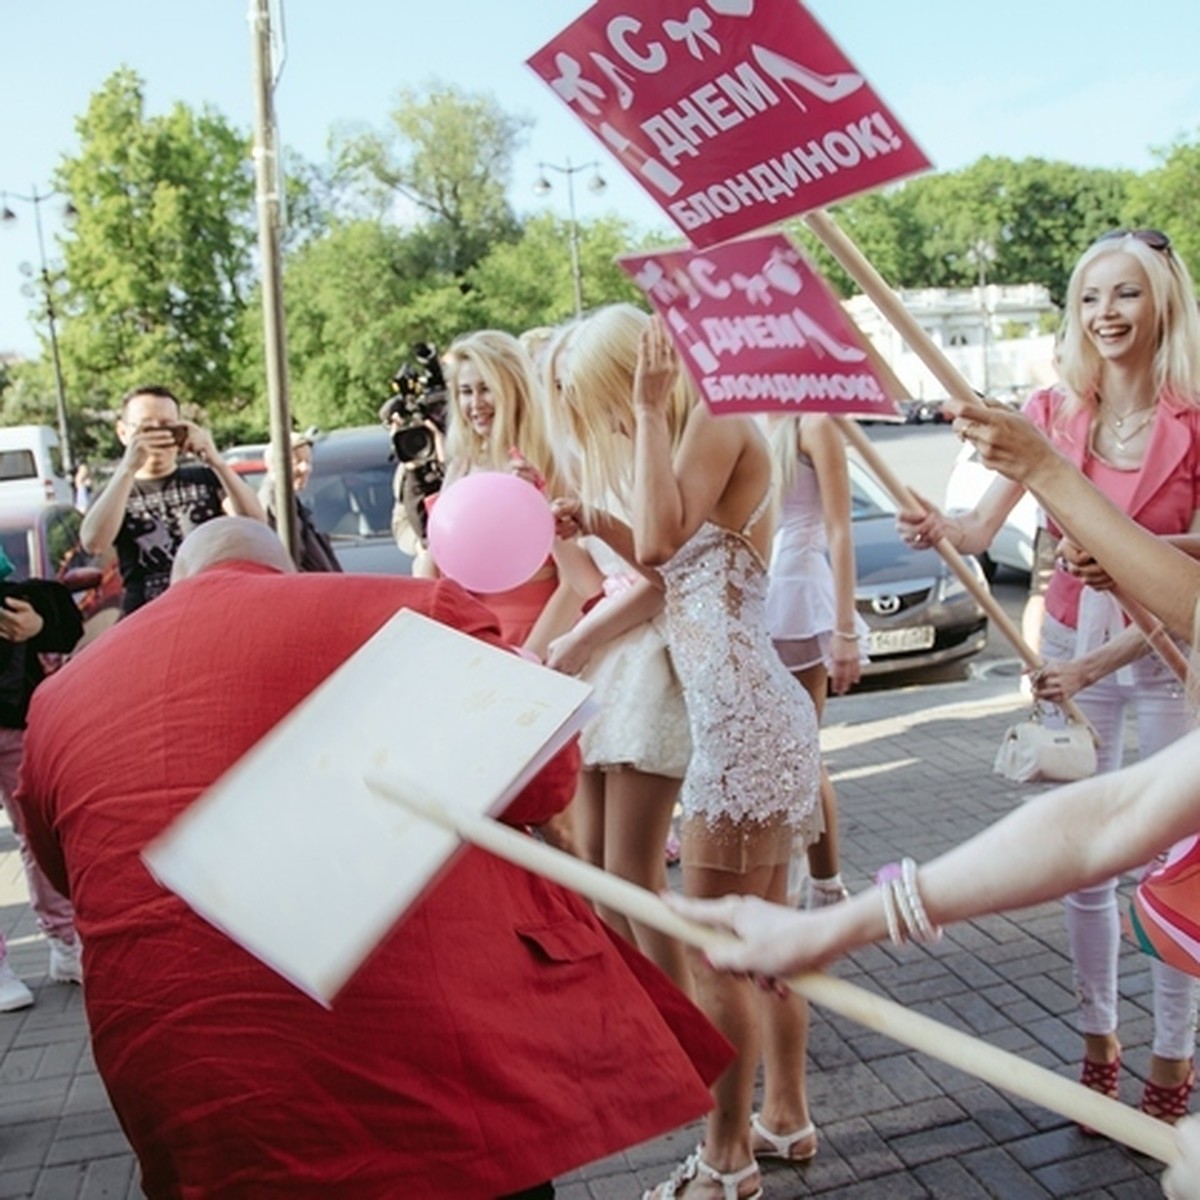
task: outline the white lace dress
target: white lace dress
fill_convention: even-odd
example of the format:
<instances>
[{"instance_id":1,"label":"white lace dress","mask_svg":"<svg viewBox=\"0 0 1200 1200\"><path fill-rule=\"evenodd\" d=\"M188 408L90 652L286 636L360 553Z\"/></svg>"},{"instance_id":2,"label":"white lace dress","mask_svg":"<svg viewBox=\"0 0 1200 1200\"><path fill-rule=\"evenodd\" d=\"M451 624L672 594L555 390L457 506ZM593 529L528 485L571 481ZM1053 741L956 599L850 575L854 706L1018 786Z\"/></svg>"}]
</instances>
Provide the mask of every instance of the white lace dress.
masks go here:
<instances>
[{"instance_id":1,"label":"white lace dress","mask_svg":"<svg viewBox=\"0 0 1200 1200\"><path fill-rule=\"evenodd\" d=\"M684 850L694 836L692 862L742 872L754 866L788 860L795 839L806 845L818 836L823 827L818 795L819 750L817 721L809 695L784 666L772 644L765 617L767 567L747 536L769 506L770 496L765 496L740 532L707 521L661 570L666 582L667 639L673 663L683 685L694 749L682 788Z\"/></svg>"}]
</instances>

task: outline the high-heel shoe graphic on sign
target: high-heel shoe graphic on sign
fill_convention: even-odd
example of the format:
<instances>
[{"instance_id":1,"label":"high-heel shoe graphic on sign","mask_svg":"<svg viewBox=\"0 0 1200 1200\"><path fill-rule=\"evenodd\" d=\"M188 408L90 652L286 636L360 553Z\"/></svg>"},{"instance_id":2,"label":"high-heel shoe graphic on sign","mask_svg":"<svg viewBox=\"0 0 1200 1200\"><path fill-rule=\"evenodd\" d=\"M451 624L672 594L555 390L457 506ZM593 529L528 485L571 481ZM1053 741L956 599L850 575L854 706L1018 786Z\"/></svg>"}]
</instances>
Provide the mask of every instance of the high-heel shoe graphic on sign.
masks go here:
<instances>
[{"instance_id":1,"label":"high-heel shoe graphic on sign","mask_svg":"<svg viewBox=\"0 0 1200 1200\"><path fill-rule=\"evenodd\" d=\"M776 81L802 111L808 110L800 89L817 99L830 103L842 99L860 89L864 84L864 79L860 74L850 71L831 74L819 74L774 51L756 45L751 47L751 51L761 68Z\"/></svg>"}]
</instances>

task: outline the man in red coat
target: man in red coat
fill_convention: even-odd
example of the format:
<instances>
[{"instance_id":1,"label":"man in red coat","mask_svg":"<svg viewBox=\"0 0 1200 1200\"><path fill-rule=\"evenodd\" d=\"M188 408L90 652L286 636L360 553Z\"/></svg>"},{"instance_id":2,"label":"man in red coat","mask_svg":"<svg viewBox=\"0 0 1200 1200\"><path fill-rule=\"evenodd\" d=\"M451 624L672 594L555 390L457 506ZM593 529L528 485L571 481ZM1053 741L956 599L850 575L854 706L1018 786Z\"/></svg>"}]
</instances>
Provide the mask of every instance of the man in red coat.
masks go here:
<instances>
[{"instance_id":1,"label":"man in red coat","mask_svg":"<svg viewBox=\"0 0 1200 1200\"><path fill-rule=\"evenodd\" d=\"M141 1166L150 1200L379 1200L401 1197L489 1200L511 1194L550 1195L543 1181L696 1118L712 1103L705 1084L728 1062L728 1045L650 965L624 951L577 896L480 851L468 850L389 935L326 1012L154 882L139 857L142 848L403 606L489 641L497 641L494 617L453 582L295 573L267 527L241 518L218 518L188 536L176 564L176 579L162 599L132 615L41 687L30 716L21 793L30 843L51 880L71 897L84 947L87 1009L97 1066ZM569 801L577 762L573 746L552 763L504 814L515 825L543 821ZM395 705L397 737L404 737L404 703L419 697L419 680L404 679L390 695L363 696L363 703ZM337 821L337 796L329 796L328 820Z\"/></svg>"}]
</instances>

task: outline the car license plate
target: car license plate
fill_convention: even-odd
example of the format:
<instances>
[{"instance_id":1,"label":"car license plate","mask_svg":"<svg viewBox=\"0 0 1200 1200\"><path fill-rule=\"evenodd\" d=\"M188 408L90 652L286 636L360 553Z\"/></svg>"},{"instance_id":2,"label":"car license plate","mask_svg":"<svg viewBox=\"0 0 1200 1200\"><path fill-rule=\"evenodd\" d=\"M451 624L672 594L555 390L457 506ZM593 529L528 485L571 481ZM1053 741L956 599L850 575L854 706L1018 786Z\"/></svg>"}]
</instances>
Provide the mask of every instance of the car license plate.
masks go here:
<instances>
[{"instance_id":1,"label":"car license plate","mask_svg":"<svg viewBox=\"0 0 1200 1200\"><path fill-rule=\"evenodd\" d=\"M873 656L924 650L933 647L935 640L935 630L931 624L890 630L874 630L869 633L868 656Z\"/></svg>"}]
</instances>

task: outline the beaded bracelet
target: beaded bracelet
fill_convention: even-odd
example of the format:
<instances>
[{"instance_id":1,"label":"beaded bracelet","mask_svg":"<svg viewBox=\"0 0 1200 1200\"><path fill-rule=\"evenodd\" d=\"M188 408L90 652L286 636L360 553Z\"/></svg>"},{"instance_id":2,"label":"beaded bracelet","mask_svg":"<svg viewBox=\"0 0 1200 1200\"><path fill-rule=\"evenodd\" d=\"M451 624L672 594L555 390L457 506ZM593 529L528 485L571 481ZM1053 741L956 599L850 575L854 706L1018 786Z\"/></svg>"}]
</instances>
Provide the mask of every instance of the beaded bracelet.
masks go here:
<instances>
[{"instance_id":1,"label":"beaded bracelet","mask_svg":"<svg viewBox=\"0 0 1200 1200\"><path fill-rule=\"evenodd\" d=\"M876 874L875 881L880 889L889 938L892 944L898 946L903 945L906 939L898 917L893 887L893 883L900 877L900 869L898 864L893 863L885 866Z\"/></svg>"},{"instance_id":2,"label":"beaded bracelet","mask_svg":"<svg viewBox=\"0 0 1200 1200\"><path fill-rule=\"evenodd\" d=\"M905 858L901 862L885 865L874 877L881 891L889 938L894 945L900 946L910 939L920 943L933 943L940 940L943 930L930 921L921 899L917 882L917 866L912 858Z\"/></svg>"},{"instance_id":3,"label":"beaded bracelet","mask_svg":"<svg viewBox=\"0 0 1200 1200\"><path fill-rule=\"evenodd\" d=\"M940 940L943 934L942 927L934 924L930 921L921 898L917 882L917 866L912 858L904 858L901 863L901 880L904 894L912 920L910 931L914 940L925 943L935 943Z\"/></svg>"},{"instance_id":4,"label":"beaded bracelet","mask_svg":"<svg viewBox=\"0 0 1200 1200\"><path fill-rule=\"evenodd\" d=\"M856 632L847 632L835 629L832 636L856 642L861 640L861 635Z\"/></svg>"}]
</instances>

